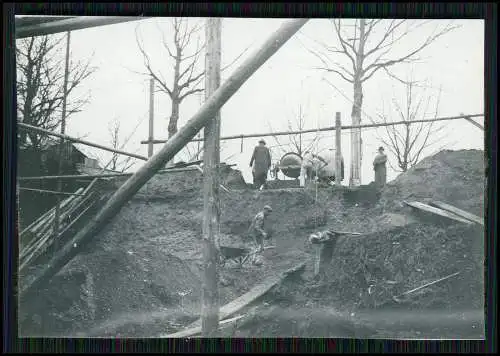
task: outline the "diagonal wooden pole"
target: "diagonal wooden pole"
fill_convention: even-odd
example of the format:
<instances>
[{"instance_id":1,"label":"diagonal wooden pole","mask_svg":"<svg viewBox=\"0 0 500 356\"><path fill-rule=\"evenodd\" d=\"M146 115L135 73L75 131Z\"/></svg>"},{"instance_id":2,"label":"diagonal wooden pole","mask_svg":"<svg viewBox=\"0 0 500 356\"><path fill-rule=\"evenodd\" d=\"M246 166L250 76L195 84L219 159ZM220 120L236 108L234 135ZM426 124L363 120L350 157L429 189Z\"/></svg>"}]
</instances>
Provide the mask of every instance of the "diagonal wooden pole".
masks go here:
<instances>
[{"instance_id":1,"label":"diagonal wooden pole","mask_svg":"<svg viewBox=\"0 0 500 356\"><path fill-rule=\"evenodd\" d=\"M20 286L19 290L21 294L31 290L35 290L67 264L78 252L79 248L89 242L90 238L94 237L120 210L142 186L194 137L244 83L259 68L309 20L306 19L297 19L286 22L266 41L258 51L251 56L238 68L233 73L202 106L196 114L153 156L131 177L122 185L87 225L82 229L60 250L54 256L50 262L28 280L20 280Z\"/></svg>"}]
</instances>

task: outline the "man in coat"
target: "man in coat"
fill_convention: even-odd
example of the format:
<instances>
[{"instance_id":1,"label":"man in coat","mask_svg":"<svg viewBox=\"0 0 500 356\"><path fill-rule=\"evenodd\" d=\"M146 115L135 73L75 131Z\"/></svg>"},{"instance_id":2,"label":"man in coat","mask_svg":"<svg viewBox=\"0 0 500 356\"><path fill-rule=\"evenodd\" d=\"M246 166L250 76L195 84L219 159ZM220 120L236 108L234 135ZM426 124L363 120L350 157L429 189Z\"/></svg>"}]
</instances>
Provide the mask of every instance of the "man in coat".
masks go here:
<instances>
[{"instance_id":1,"label":"man in coat","mask_svg":"<svg viewBox=\"0 0 500 356\"><path fill-rule=\"evenodd\" d=\"M379 189L383 187L386 183L386 168L387 156L384 152L384 148L383 147L379 147L378 152L373 162L373 167L375 174L375 186Z\"/></svg>"},{"instance_id":2,"label":"man in coat","mask_svg":"<svg viewBox=\"0 0 500 356\"><path fill-rule=\"evenodd\" d=\"M253 167L252 171L254 187L258 189L266 186L267 176L268 172L271 166L271 157L270 152L266 145L265 140L261 139L258 146L255 147L252 155L250 163L250 167Z\"/></svg>"}]
</instances>

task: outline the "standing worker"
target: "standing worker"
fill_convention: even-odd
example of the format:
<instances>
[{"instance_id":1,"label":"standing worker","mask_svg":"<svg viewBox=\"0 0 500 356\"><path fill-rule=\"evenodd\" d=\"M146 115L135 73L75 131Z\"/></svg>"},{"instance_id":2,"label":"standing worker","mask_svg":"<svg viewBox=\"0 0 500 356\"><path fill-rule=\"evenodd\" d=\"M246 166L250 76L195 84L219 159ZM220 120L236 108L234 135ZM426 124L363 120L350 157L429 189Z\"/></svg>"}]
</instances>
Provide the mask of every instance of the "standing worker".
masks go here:
<instances>
[{"instance_id":1,"label":"standing worker","mask_svg":"<svg viewBox=\"0 0 500 356\"><path fill-rule=\"evenodd\" d=\"M381 189L386 183L386 168L387 156L384 152L384 148L382 147L383 146L379 147L378 152L373 162L374 169L375 175L375 184L378 189Z\"/></svg>"},{"instance_id":2,"label":"standing worker","mask_svg":"<svg viewBox=\"0 0 500 356\"><path fill-rule=\"evenodd\" d=\"M253 220L249 229L249 234L252 238L257 248L258 253L264 251L264 240L268 240L268 233L264 230L265 224L266 219L272 211L272 209L269 205L265 205L262 212L257 213ZM257 260L259 259L254 259L254 264Z\"/></svg>"},{"instance_id":3,"label":"standing worker","mask_svg":"<svg viewBox=\"0 0 500 356\"><path fill-rule=\"evenodd\" d=\"M266 145L265 140L261 139L258 146L255 147L252 155L250 163L250 167L253 167L252 171L254 187L257 189L265 188L267 179L267 175L269 170L271 166L271 157L270 152Z\"/></svg>"}]
</instances>

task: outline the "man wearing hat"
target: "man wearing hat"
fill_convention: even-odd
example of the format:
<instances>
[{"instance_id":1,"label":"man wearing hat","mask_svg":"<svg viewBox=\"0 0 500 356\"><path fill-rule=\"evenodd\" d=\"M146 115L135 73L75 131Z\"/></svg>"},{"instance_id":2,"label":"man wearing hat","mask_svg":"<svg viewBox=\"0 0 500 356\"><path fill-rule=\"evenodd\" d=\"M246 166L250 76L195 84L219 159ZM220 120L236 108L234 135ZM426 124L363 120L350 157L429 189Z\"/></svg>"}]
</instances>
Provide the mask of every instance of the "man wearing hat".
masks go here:
<instances>
[{"instance_id":1,"label":"man wearing hat","mask_svg":"<svg viewBox=\"0 0 500 356\"><path fill-rule=\"evenodd\" d=\"M253 167L252 171L253 177L253 183L255 188L258 189L266 186L267 176L268 172L271 166L271 157L270 152L266 145L265 140L261 139L258 146L255 147L252 155L250 163L250 167Z\"/></svg>"},{"instance_id":2,"label":"man wearing hat","mask_svg":"<svg viewBox=\"0 0 500 356\"><path fill-rule=\"evenodd\" d=\"M373 162L374 169L375 175L375 186L379 189L383 187L385 185L386 181L386 168L387 156L384 152L384 148L382 147L383 146L379 147L378 152Z\"/></svg>"},{"instance_id":3,"label":"man wearing hat","mask_svg":"<svg viewBox=\"0 0 500 356\"><path fill-rule=\"evenodd\" d=\"M249 233L258 249L259 252L262 252L264 248L264 239L268 239L268 235L264 229L266 219L272 211L272 209L269 205L265 205L263 210L256 214L253 220L249 229Z\"/></svg>"}]
</instances>

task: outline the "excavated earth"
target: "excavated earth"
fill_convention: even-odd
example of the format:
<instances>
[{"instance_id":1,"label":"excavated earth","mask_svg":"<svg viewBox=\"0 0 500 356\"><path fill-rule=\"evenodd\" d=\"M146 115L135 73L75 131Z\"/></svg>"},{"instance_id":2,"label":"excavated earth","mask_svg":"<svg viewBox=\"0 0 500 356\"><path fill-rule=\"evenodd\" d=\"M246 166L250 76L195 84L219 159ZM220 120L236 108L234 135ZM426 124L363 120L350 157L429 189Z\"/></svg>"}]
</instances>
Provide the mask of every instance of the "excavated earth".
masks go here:
<instances>
[{"instance_id":1,"label":"excavated earth","mask_svg":"<svg viewBox=\"0 0 500 356\"><path fill-rule=\"evenodd\" d=\"M305 271L289 278L241 312L246 315L237 322L222 328L221 336L279 336L385 338L484 338L484 234L482 226L471 226L418 213L405 206L402 201L420 201L439 200L484 217L484 152L475 150L443 151L422 161L377 192L370 185L356 189L311 186L304 188L279 188L279 182L274 182L269 190L257 191L249 189L239 172L227 167L223 169L222 182L231 192L221 191L221 245L249 245L245 234L253 217L266 203L274 207L268 223L273 248L265 250L263 266L227 264L220 269L220 301L222 305L249 291L255 284L306 261ZM63 268L36 296L20 300L20 336L158 336L181 330L199 317L201 286L201 237L203 216L202 175L197 171L158 174L137 193L76 258ZM308 234L327 228L363 233L359 236L341 238L337 244L332 263L321 280L312 279L313 250L307 242ZM456 276L396 299L392 297L457 272ZM113 180L115 188L122 182Z\"/></svg>"}]
</instances>

